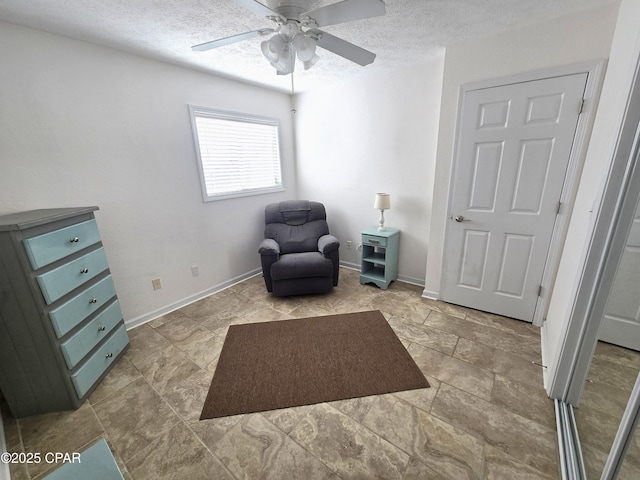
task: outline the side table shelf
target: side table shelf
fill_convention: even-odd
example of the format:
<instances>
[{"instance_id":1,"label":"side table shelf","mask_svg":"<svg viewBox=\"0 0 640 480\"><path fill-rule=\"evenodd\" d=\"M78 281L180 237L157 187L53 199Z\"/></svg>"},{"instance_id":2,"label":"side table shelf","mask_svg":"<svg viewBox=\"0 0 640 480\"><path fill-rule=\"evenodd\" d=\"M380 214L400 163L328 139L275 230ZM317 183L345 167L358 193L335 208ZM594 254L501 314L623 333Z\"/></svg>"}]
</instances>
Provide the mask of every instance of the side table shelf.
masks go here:
<instances>
[{"instance_id":1,"label":"side table shelf","mask_svg":"<svg viewBox=\"0 0 640 480\"><path fill-rule=\"evenodd\" d=\"M392 281L397 279L398 267L399 239L400 230L395 228L387 228L381 231L376 227L371 227L361 232L362 253L360 284L373 283L382 289L387 289L389 285Z\"/></svg>"}]
</instances>

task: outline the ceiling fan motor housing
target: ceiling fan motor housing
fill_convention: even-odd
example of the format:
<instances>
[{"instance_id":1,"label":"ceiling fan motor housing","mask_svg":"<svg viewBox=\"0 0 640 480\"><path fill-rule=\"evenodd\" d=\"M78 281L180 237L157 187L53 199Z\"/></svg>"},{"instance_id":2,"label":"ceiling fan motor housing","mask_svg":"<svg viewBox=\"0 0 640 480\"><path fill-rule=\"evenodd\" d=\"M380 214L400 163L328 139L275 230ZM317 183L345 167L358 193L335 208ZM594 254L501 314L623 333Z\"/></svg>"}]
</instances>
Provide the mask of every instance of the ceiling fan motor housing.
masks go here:
<instances>
[{"instance_id":1,"label":"ceiling fan motor housing","mask_svg":"<svg viewBox=\"0 0 640 480\"><path fill-rule=\"evenodd\" d=\"M311 10L311 0L299 0L295 1L291 0L267 0L267 6L287 19L298 20L302 14Z\"/></svg>"}]
</instances>

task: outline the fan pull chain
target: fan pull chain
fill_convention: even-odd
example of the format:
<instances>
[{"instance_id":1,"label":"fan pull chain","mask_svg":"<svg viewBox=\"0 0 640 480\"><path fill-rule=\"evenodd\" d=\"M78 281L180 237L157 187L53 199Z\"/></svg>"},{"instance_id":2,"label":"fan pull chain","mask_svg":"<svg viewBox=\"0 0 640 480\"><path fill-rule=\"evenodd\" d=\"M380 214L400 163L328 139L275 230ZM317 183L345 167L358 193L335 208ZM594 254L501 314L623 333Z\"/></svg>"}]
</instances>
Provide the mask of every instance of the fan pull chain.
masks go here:
<instances>
[{"instance_id":1,"label":"fan pull chain","mask_svg":"<svg viewBox=\"0 0 640 480\"><path fill-rule=\"evenodd\" d=\"M292 71L291 74L291 113L295 115L297 111L295 107L295 101L294 82L294 75Z\"/></svg>"}]
</instances>

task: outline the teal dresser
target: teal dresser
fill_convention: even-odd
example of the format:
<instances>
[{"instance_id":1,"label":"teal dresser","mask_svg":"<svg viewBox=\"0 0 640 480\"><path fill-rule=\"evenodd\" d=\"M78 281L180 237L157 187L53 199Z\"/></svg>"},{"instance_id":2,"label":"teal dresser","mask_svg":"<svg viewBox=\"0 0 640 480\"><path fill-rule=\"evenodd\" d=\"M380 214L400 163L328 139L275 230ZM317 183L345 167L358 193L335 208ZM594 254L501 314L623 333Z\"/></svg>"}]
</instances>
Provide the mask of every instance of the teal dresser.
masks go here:
<instances>
[{"instance_id":1,"label":"teal dresser","mask_svg":"<svg viewBox=\"0 0 640 480\"><path fill-rule=\"evenodd\" d=\"M121 311L94 215L98 207L45 209L0 216L0 388L14 416L20 417L78 408L127 348L129 343Z\"/></svg>"},{"instance_id":2,"label":"teal dresser","mask_svg":"<svg viewBox=\"0 0 640 480\"><path fill-rule=\"evenodd\" d=\"M361 232L362 253L360 282L361 284L372 283L376 284L379 288L387 289L390 283L397 279L398 271L399 238L400 234L400 230L395 228L387 228L381 231L376 227L371 227Z\"/></svg>"}]
</instances>

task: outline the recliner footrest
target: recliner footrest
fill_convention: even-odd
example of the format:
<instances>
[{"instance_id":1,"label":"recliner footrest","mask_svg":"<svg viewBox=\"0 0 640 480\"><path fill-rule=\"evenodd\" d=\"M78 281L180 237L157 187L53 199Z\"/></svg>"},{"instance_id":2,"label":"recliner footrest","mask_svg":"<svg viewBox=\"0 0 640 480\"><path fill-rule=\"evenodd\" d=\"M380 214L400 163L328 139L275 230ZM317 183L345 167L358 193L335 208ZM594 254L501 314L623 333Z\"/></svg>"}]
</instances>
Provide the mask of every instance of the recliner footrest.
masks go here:
<instances>
[{"instance_id":1,"label":"recliner footrest","mask_svg":"<svg viewBox=\"0 0 640 480\"><path fill-rule=\"evenodd\" d=\"M274 281L285 279L317 277L333 277L333 265L331 260L325 257L319 252L303 252L301 253L293 253L280 256L279 260L271 266L271 276Z\"/></svg>"}]
</instances>

